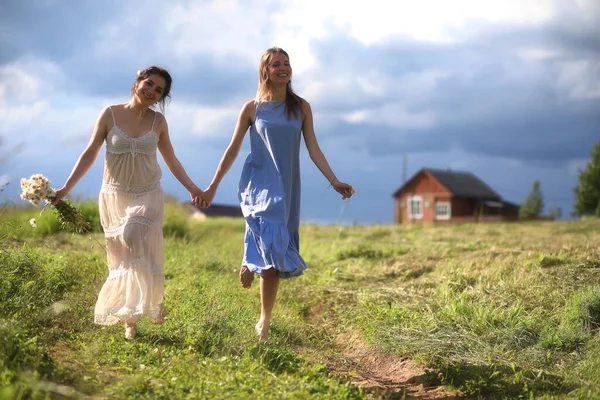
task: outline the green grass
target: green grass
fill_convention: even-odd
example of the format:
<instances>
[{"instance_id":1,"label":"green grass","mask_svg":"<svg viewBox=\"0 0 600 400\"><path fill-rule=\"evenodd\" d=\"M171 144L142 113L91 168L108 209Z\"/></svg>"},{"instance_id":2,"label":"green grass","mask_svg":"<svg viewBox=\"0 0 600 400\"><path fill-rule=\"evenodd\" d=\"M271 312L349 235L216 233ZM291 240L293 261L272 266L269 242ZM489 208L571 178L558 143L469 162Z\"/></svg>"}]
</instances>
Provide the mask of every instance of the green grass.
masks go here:
<instances>
[{"instance_id":1,"label":"green grass","mask_svg":"<svg viewBox=\"0 0 600 400\"><path fill-rule=\"evenodd\" d=\"M107 273L102 234L72 235L52 230L31 229L27 221L40 210L5 208L0 220L0 398L62 398L92 396L103 398L225 398L354 399L378 397L378 392L362 389L350 383L351 376L336 370L336 361L348 358L349 336L367 352L400 358L408 356L426 371L424 378L430 385L443 384L471 398L600 398L600 220L506 224L468 224L453 226L387 226L347 227L303 225L301 229L301 250L310 268L303 277L282 281L268 345L259 345L252 330L259 313L258 284L248 291L240 289L237 274L243 249L244 221L222 219L199 221L187 219L179 206L168 202L165 212L165 257L167 322L159 327L143 321L133 342L123 339L123 326L101 327L92 324L94 301Z\"/></svg>"}]
</instances>

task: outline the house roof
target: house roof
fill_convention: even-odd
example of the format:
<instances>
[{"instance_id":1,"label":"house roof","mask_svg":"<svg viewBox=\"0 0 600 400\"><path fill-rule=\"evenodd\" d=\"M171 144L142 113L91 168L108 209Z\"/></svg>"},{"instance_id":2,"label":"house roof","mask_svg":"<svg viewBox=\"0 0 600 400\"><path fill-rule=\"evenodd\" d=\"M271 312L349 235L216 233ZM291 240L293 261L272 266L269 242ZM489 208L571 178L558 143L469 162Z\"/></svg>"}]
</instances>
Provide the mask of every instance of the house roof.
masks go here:
<instances>
[{"instance_id":1,"label":"house roof","mask_svg":"<svg viewBox=\"0 0 600 400\"><path fill-rule=\"evenodd\" d=\"M501 200L501 196L476 176L469 172L424 168L414 175L410 180L394 193L396 197L404 188L409 183L422 172L428 173L454 195L454 196L490 200Z\"/></svg>"},{"instance_id":2,"label":"house roof","mask_svg":"<svg viewBox=\"0 0 600 400\"><path fill-rule=\"evenodd\" d=\"M208 217L243 217L242 211L239 205L232 206L230 205L217 204L213 203L208 208L204 208L196 207L193 203L189 203L196 209Z\"/></svg>"}]
</instances>

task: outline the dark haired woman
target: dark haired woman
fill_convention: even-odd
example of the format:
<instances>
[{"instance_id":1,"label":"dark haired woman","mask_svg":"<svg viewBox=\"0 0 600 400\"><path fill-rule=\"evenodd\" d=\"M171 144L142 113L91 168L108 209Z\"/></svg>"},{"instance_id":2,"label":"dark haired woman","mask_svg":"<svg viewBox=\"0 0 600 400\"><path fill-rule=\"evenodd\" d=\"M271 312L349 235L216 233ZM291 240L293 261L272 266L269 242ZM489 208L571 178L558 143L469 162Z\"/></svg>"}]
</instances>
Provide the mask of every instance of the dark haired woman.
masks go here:
<instances>
[{"instance_id":1,"label":"dark haired woman","mask_svg":"<svg viewBox=\"0 0 600 400\"><path fill-rule=\"evenodd\" d=\"M291 85L292 71L288 54L282 49L274 47L265 51L259 65L259 81L256 99L246 102L240 113L232 139L221 160L211 183L200 200L210 204L214 198L218 185L233 163L238 154L246 132L250 127L250 138L251 152L245 162L238 190L241 206L246 220L245 249L240 272L240 281L244 288L250 288L255 273L260 275L261 316L255 327L259 340L267 340L272 311L275 303L280 278L300 276L307 267L299 252L299 240L300 186L299 153L302 135L311 158L333 187L345 199L351 197L354 191L350 185L340 182L331 169L319 146L314 132L312 112L308 103L293 92Z\"/></svg>"},{"instance_id":2,"label":"dark haired woman","mask_svg":"<svg viewBox=\"0 0 600 400\"><path fill-rule=\"evenodd\" d=\"M172 80L170 74L163 68L153 66L139 72L131 91L131 98L127 103L108 106L101 113L97 121L90 141L76 163L64 186L58 190L54 203L65 197L85 174L94 162L101 147L106 141L106 154L103 181L99 197L99 210L105 237L109 275L99 294L95 309L95 324L111 325L124 320L126 327L125 336L130 339L136 334L136 323L142 316L150 316L156 324L163 322L166 312L163 303L164 285L163 262L163 239L162 230L164 197L160 183L161 170L157 162L156 153L157 148L171 172L186 187L192 198L199 198L203 193L192 181L175 155L169 136L168 126L165 116L152 108L158 103L163 112L166 100L170 98Z\"/></svg>"}]
</instances>

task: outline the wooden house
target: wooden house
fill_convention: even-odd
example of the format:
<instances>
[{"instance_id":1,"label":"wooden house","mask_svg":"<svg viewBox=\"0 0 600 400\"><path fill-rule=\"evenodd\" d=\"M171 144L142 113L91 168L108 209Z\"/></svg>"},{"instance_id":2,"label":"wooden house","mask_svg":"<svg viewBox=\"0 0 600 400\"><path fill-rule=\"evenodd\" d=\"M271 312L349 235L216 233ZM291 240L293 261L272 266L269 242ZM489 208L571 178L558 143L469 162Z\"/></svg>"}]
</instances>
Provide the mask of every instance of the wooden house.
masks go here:
<instances>
[{"instance_id":1,"label":"wooden house","mask_svg":"<svg viewBox=\"0 0 600 400\"><path fill-rule=\"evenodd\" d=\"M399 224L412 223L440 223L486 221L513 221L519 219L519 206L503 200L500 195L472 173L468 172L424 168L418 172L393 194L395 201L395 223Z\"/></svg>"}]
</instances>

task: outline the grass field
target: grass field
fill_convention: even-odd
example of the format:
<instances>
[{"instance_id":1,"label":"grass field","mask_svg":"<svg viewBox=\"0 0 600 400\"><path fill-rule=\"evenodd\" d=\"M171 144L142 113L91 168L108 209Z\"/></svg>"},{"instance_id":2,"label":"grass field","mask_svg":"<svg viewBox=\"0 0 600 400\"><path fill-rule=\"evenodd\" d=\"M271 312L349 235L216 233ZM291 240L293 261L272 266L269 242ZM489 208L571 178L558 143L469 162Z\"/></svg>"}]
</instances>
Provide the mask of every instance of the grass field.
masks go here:
<instances>
[{"instance_id":1,"label":"grass field","mask_svg":"<svg viewBox=\"0 0 600 400\"><path fill-rule=\"evenodd\" d=\"M301 251L310 268L301 278L282 281L268 344L258 344L253 329L259 314L258 285L247 291L240 288L237 279L244 227L242 220L189 221L174 203L168 204L164 229L167 321L161 326L141 322L135 341L125 340L122 325L107 328L91 324L96 296L107 275L102 234L96 224L95 232L83 236L58 232L51 213L5 206L0 214L0 398L184 399L189 398L239 399L486 398L600 398L600 220L444 226L301 226ZM27 220L38 217L38 228L33 229ZM93 219L94 207L88 204L88 213Z\"/></svg>"}]
</instances>

